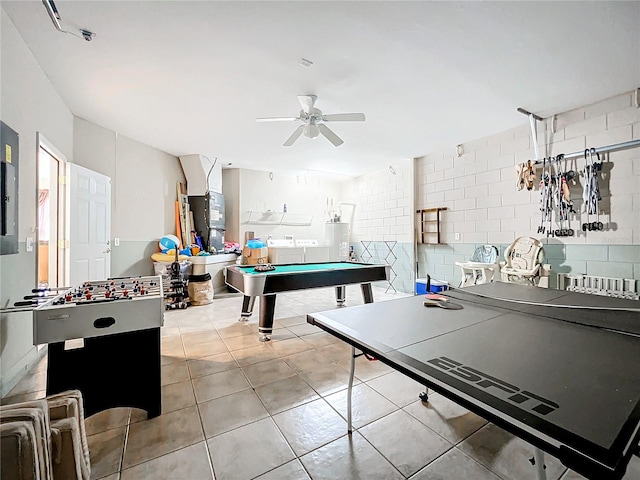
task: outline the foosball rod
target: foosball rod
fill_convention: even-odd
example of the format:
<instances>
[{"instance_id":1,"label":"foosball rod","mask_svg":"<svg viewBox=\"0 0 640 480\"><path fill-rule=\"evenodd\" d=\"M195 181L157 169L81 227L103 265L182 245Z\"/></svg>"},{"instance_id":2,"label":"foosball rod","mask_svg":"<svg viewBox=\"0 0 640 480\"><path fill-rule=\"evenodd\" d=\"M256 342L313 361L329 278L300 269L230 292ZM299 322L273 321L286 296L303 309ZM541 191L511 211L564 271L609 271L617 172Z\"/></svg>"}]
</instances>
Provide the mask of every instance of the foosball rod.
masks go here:
<instances>
[{"instance_id":1,"label":"foosball rod","mask_svg":"<svg viewBox=\"0 0 640 480\"><path fill-rule=\"evenodd\" d=\"M35 307L28 307L24 306L26 307L14 307L0 308L0 314L8 314L24 312L32 312L34 308Z\"/></svg>"},{"instance_id":2,"label":"foosball rod","mask_svg":"<svg viewBox=\"0 0 640 480\"><path fill-rule=\"evenodd\" d=\"M75 289L94 288L108 288L106 287L113 288L113 287L120 288L122 284L126 287L133 287L137 286L150 287L156 287L160 285L159 281L152 285L148 283L128 283L124 282L110 283L95 283L87 282L80 285L74 287Z\"/></svg>"},{"instance_id":3,"label":"foosball rod","mask_svg":"<svg viewBox=\"0 0 640 480\"><path fill-rule=\"evenodd\" d=\"M39 301L35 299L31 299L33 300L29 300L14 302L14 307L27 307L31 306L31 310L32 309L47 302L49 300L45 301ZM26 308L25 311L27 310Z\"/></svg>"},{"instance_id":4,"label":"foosball rod","mask_svg":"<svg viewBox=\"0 0 640 480\"><path fill-rule=\"evenodd\" d=\"M39 299L49 299L54 298L59 295L57 294L50 295L27 295L23 297L24 300Z\"/></svg>"},{"instance_id":5,"label":"foosball rod","mask_svg":"<svg viewBox=\"0 0 640 480\"><path fill-rule=\"evenodd\" d=\"M33 293L37 293L49 291L56 291L67 290L73 287L41 287L43 288L39 288L33 289L30 291Z\"/></svg>"},{"instance_id":6,"label":"foosball rod","mask_svg":"<svg viewBox=\"0 0 640 480\"><path fill-rule=\"evenodd\" d=\"M137 288L143 288L147 291L151 291L160 290L160 285L156 285L148 286L150 285L133 284L122 286L122 284L113 285L95 284L93 285L89 285L79 286L75 288L70 290L70 292L82 292L87 290L91 292L100 293L107 291L120 291L125 290L132 291ZM57 294L60 295L65 295L63 294Z\"/></svg>"}]
</instances>

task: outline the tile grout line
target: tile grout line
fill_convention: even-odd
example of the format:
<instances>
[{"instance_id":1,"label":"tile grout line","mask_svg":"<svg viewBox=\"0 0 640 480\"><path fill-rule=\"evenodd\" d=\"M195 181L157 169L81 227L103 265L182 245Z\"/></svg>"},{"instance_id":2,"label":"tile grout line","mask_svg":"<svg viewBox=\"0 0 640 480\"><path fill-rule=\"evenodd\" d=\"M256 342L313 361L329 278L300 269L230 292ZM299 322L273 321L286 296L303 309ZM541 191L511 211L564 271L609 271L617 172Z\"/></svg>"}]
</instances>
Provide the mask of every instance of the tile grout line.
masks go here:
<instances>
[{"instance_id":1,"label":"tile grout line","mask_svg":"<svg viewBox=\"0 0 640 480\"><path fill-rule=\"evenodd\" d=\"M192 391L193 393L195 404L197 410L204 441L205 450L207 455L207 460L212 477L213 480L216 480L215 470L206 432L203 419L195 389L194 383L193 382L194 378L192 375L191 368L189 368L189 360L193 360L188 358L187 357L187 353L182 333L180 335L184 353ZM214 330L219 339L223 342L228 353L231 354L226 343L216 328ZM234 358L232 354L232 358Z\"/></svg>"},{"instance_id":2,"label":"tile grout line","mask_svg":"<svg viewBox=\"0 0 640 480\"><path fill-rule=\"evenodd\" d=\"M212 460L207 437L202 416L200 409L200 405L197 400L195 390L193 383L193 379L191 377L190 381L192 390L194 395L194 399L196 403L196 407L202 430L204 441L205 450L207 455L207 459L210 471L212 475L212 479L216 479L215 471Z\"/></svg>"},{"instance_id":3,"label":"tile grout line","mask_svg":"<svg viewBox=\"0 0 640 480\"><path fill-rule=\"evenodd\" d=\"M118 477L120 479L124 464L124 458L125 456L130 428L132 413L132 409L129 407L128 412L127 422L125 432L125 436L123 444L123 448L118 470Z\"/></svg>"}]
</instances>

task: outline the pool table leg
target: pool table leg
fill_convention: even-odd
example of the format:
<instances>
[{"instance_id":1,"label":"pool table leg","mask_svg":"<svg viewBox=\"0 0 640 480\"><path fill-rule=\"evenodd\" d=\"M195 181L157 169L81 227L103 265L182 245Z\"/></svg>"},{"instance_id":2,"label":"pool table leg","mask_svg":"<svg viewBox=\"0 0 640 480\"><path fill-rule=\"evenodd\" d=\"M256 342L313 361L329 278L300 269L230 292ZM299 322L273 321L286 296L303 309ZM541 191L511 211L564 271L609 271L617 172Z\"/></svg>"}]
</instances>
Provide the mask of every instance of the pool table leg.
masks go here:
<instances>
[{"instance_id":1,"label":"pool table leg","mask_svg":"<svg viewBox=\"0 0 640 480\"><path fill-rule=\"evenodd\" d=\"M252 314L253 309L255 301L255 297L248 296L244 295L243 300L241 315L239 321L247 321Z\"/></svg>"},{"instance_id":2,"label":"pool table leg","mask_svg":"<svg viewBox=\"0 0 640 480\"><path fill-rule=\"evenodd\" d=\"M269 341L272 333L276 300L276 294L271 295L265 295L261 296L260 304L259 325L258 332L261 334L260 341L263 342Z\"/></svg>"},{"instance_id":3,"label":"pool table leg","mask_svg":"<svg viewBox=\"0 0 640 480\"><path fill-rule=\"evenodd\" d=\"M346 288L345 284L340 286L335 286L336 301L339 306L343 306L345 302L346 296Z\"/></svg>"},{"instance_id":4,"label":"pool table leg","mask_svg":"<svg viewBox=\"0 0 640 480\"><path fill-rule=\"evenodd\" d=\"M371 283L362 283L361 287L364 303L373 303L373 295L372 290Z\"/></svg>"}]
</instances>

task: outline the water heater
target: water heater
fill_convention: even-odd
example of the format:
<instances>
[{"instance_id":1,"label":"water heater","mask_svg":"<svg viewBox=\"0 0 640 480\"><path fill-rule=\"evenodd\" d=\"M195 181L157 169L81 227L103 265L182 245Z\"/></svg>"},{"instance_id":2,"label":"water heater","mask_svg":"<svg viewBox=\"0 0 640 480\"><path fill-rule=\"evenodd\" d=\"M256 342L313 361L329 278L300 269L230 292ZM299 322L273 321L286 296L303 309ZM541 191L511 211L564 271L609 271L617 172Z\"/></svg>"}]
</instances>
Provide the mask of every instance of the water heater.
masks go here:
<instances>
[{"instance_id":1,"label":"water heater","mask_svg":"<svg viewBox=\"0 0 640 480\"><path fill-rule=\"evenodd\" d=\"M329 249L329 261L348 261L349 257L349 230L350 224L345 222L329 222L325 224L325 242Z\"/></svg>"}]
</instances>

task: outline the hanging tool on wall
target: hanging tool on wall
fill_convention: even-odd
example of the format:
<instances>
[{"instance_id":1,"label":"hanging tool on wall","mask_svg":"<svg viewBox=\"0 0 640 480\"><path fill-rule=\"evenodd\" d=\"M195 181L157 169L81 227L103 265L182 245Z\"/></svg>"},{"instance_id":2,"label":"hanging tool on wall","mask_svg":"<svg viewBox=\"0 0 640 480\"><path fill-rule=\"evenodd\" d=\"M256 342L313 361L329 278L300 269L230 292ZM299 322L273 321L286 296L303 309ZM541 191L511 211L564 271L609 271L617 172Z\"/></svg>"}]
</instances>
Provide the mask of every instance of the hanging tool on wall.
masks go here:
<instances>
[{"instance_id":1,"label":"hanging tool on wall","mask_svg":"<svg viewBox=\"0 0 640 480\"><path fill-rule=\"evenodd\" d=\"M553 179L554 191L557 209L557 217L560 228L554 231L555 236L573 236L575 232L570 227L570 214L575 212L570 197L570 191L567 182L567 177L573 178L575 171L564 173L562 163L564 159L564 154L559 154L555 159L554 165L556 174Z\"/></svg>"},{"instance_id":2,"label":"hanging tool on wall","mask_svg":"<svg viewBox=\"0 0 640 480\"><path fill-rule=\"evenodd\" d=\"M516 172L517 176L516 181L516 190L521 190L525 188L529 191L533 189L535 182L536 178L535 167L534 169L535 162L529 161L516 165Z\"/></svg>"},{"instance_id":3,"label":"hanging tool on wall","mask_svg":"<svg viewBox=\"0 0 640 480\"><path fill-rule=\"evenodd\" d=\"M537 136L537 120L541 120L543 119L523 109L518 109L519 112L527 114L529 119L533 144L534 147L535 159L516 165L516 190L521 190L526 187L528 191L532 190L536 181L535 164L539 159L539 152Z\"/></svg>"},{"instance_id":4,"label":"hanging tool on wall","mask_svg":"<svg viewBox=\"0 0 640 480\"><path fill-rule=\"evenodd\" d=\"M599 173L602 169L602 163L599 155L594 148L585 150L585 168L584 172L585 176L583 195L583 199L585 203L585 212L587 215L587 222L582 224L582 231L602 231L604 227L602 222L599 219L599 203L601 197L598 180ZM596 214L596 222L591 222L590 215ZM597 162L594 162L593 155L596 154Z\"/></svg>"},{"instance_id":5,"label":"hanging tool on wall","mask_svg":"<svg viewBox=\"0 0 640 480\"><path fill-rule=\"evenodd\" d=\"M543 157L543 165L539 187L540 191L540 201L541 221L537 231L539 233L551 232L551 220L553 205L553 199L551 189L551 176L549 171L547 171L547 158ZM545 222L548 222L548 231L545 227Z\"/></svg>"},{"instance_id":6,"label":"hanging tool on wall","mask_svg":"<svg viewBox=\"0 0 640 480\"><path fill-rule=\"evenodd\" d=\"M525 178L525 185L527 190L530 191L534 188L534 186L536 179L536 175L534 166L535 162L528 160L526 169Z\"/></svg>"},{"instance_id":7,"label":"hanging tool on wall","mask_svg":"<svg viewBox=\"0 0 640 480\"><path fill-rule=\"evenodd\" d=\"M526 164L524 163L520 163L515 165L516 175L516 190L519 191L523 189L525 187L524 170Z\"/></svg>"}]
</instances>

